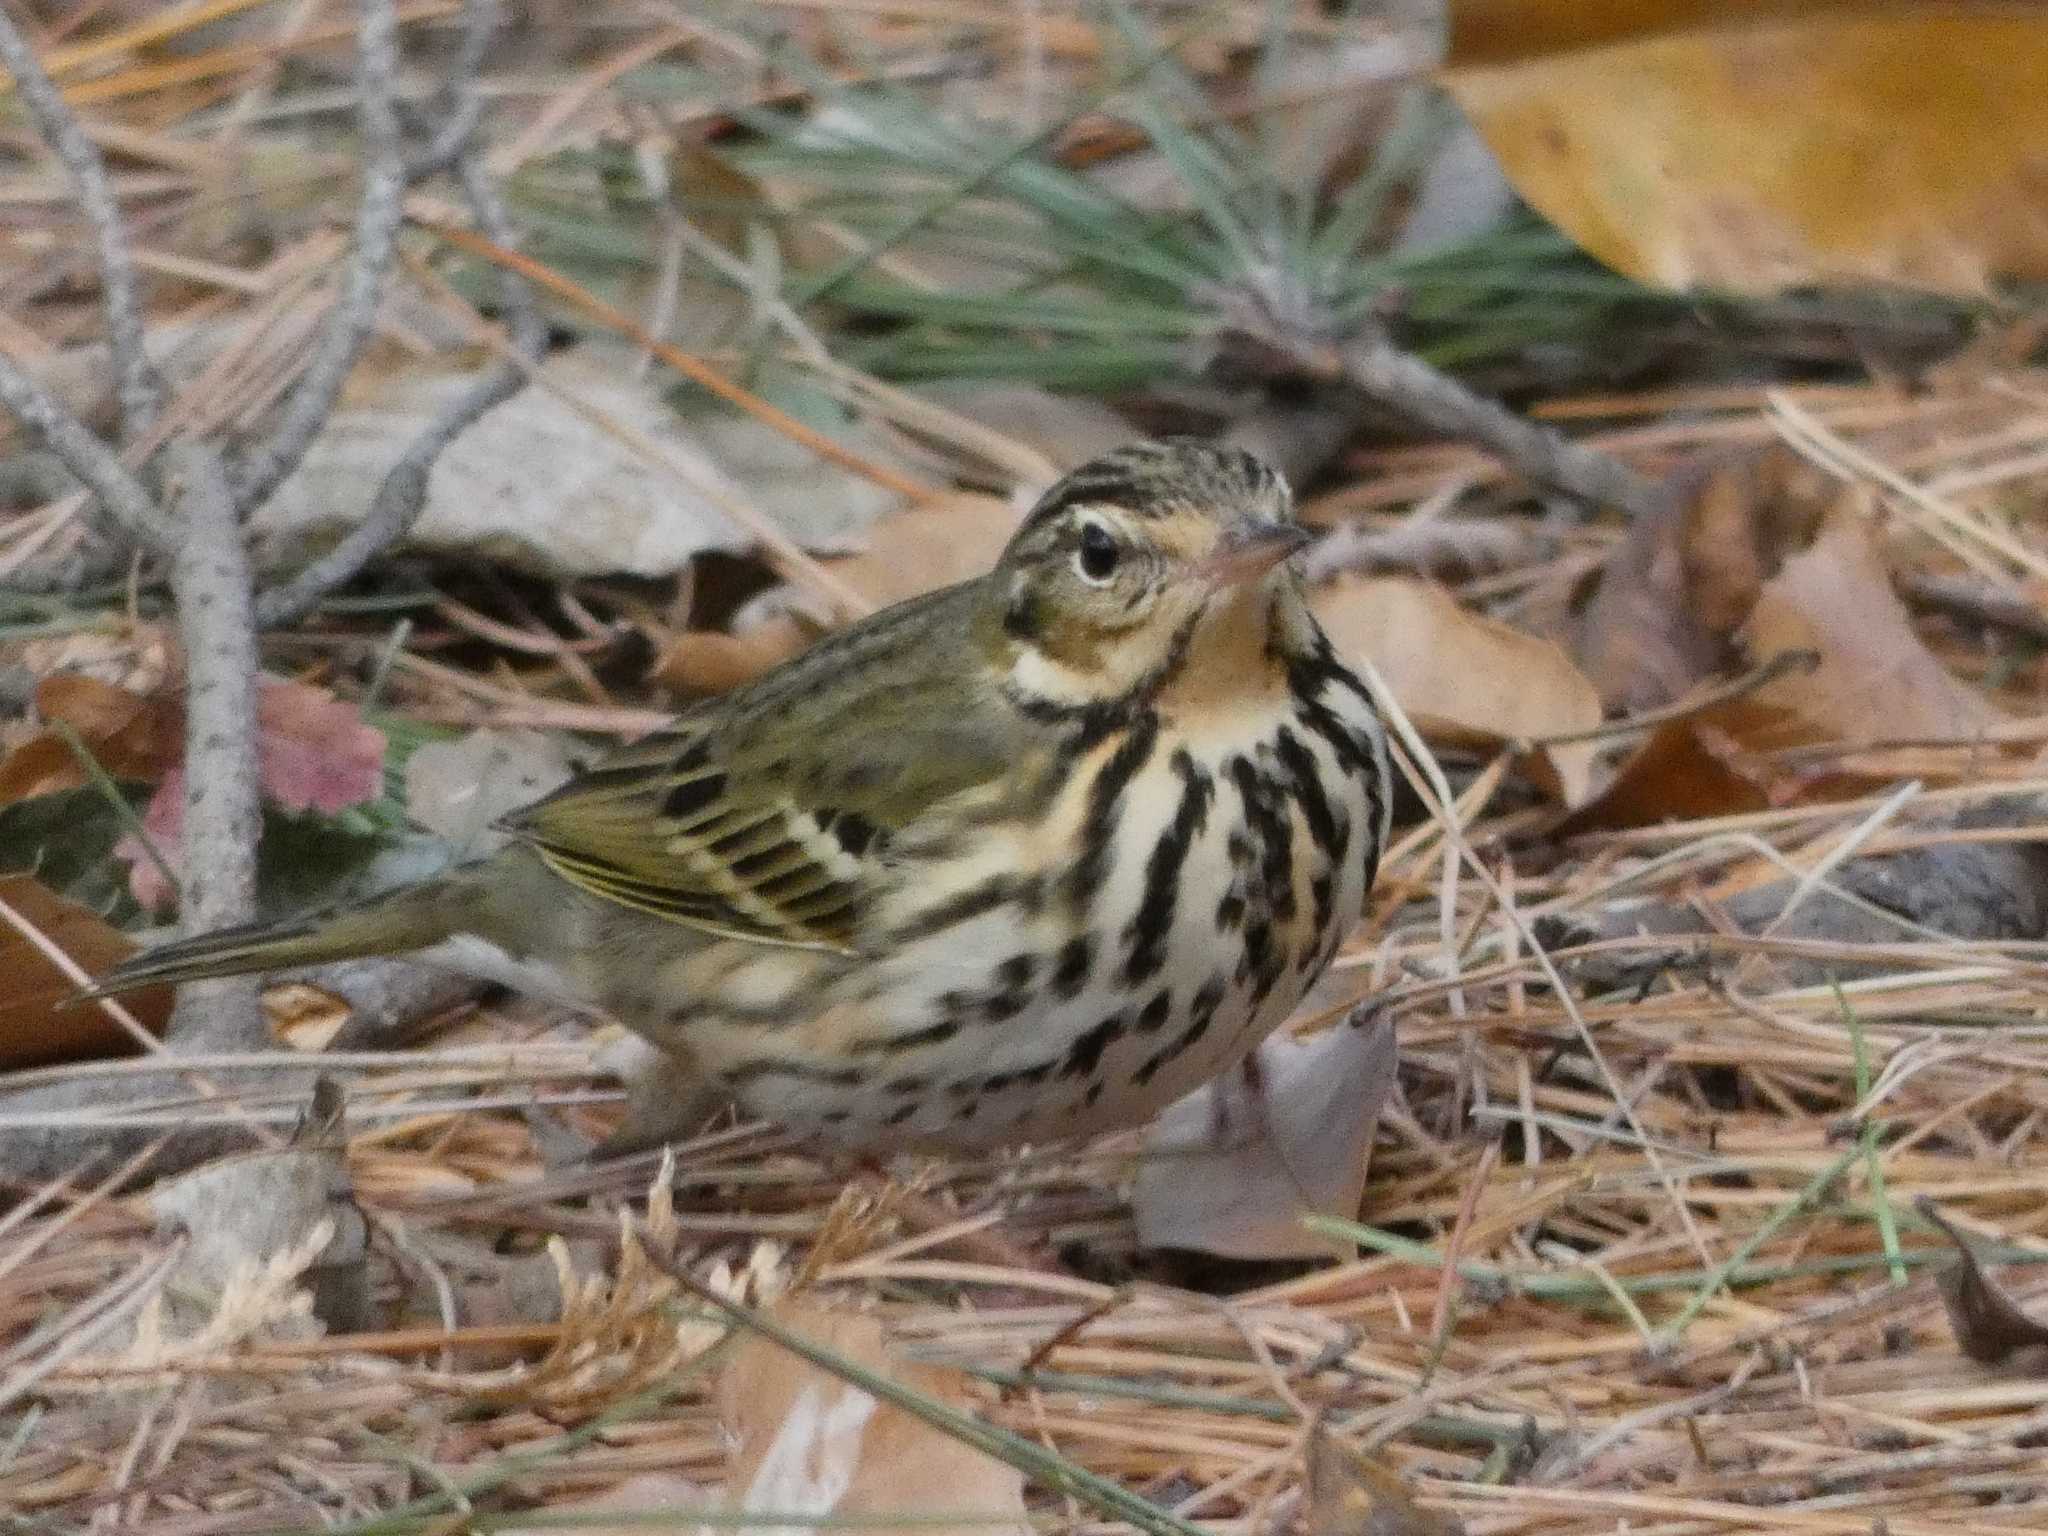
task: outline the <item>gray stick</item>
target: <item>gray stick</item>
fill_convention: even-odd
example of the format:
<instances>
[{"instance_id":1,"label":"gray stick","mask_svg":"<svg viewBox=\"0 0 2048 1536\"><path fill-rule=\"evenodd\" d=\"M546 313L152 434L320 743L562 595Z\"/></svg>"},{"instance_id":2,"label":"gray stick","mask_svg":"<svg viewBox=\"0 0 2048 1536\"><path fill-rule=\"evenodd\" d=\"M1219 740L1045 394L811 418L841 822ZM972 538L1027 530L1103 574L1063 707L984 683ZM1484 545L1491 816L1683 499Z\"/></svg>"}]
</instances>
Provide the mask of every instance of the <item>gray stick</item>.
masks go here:
<instances>
[{"instance_id":1,"label":"gray stick","mask_svg":"<svg viewBox=\"0 0 2048 1536\"><path fill-rule=\"evenodd\" d=\"M371 335L401 220L406 179L394 93L398 64L397 26L394 0L361 0L357 77L363 183L345 284L331 311L311 362L288 400L268 441L242 456L230 471L234 505L242 516L254 512L297 467L327 421L344 382Z\"/></svg>"},{"instance_id":2,"label":"gray stick","mask_svg":"<svg viewBox=\"0 0 2048 1536\"><path fill-rule=\"evenodd\" d=\"M296 982L318 988L343 1000L350 1014L326 1049L335 1051L393 1049L405 1044L424 1022L472 1000L491 985L475 978L394 958L372 957L273 973L271 983Z\"/></svg>"},{"instance_id":3,"label":"gray stick","mask_svg":"<svg viewBox=\"0 0 2048 1536\"><path fill-rule=\"evenodd\" d=\"M257 621L265 629L291 622L311 611L324 596L356 576L369 562L408 532L424 508L433 467L446 446L489 410L518 393L527 381L528 370L509 358L496 365L442 410L407 446L382 480L364 519L333 548L282 585L264 593L257 604ZM501 200L473 150L465 145L453 163L480 231L500 247L514 248L517 238ZM545 329L529 287L515 272L500 270L497 284L514 347L522 359L537 360L545 345Z\"/></svg>"},{"instance_id":4,"label":"gray stick","mask_svg":"<svg viewBox=\"0 0 2048 1536\"><path fill-rule=\"evenodd\" d=\"M43 139L71 175L80 208L93 231L97 252L103 305L120 406L123 442L130 442L147 430L160 406L163 388L147 356L137 282L119 206L108 181L102 158L5 8L0 6L0 62L4 62Z\"/></svg>"},{"instance_id":5,"label":"gray stick","mask_svg":"<svg viewBox=\"0 0 2048 1536\"><path fill-rule=\"evenodd\" d=\"M116 453L8 357L0 353L0 400L99 500L101 506L130 540L155 555L168 557L172 547L154 499Z\"/></svg>"},{"instance_id":6,"label":"gray stick","mask_svg":"<svg viewBox=\"0 0 2048 1536\"><path fill-rule=\"evenodd\" d=\"M1594 505L1615 507L1633 518L1647 516L1660 502L1656 484L1616 459L1571 441L1560 433L1528 421L1494 401L1488 400L1382 337L1373 334L1347 342L1336 349L1340 377L1364 393L1433 430L1480 445L1526 478Z\"/></svg>"},{"instance_id":7,"label":"gray stick","mask_svg":"<svg viewBox=\"0 0 2048 1536\"><path fill-rule=\"evenodd\" d=\"M168 450L182 518L170 579L188 672L181 921L188 935L249 921L255 912L256 852L260 828L256 753L258 660L249 565L220 453L211 445L185 441ZM237 978L182 987L167 1039L181 1049L216 1051L259 1049L268 1044L255 980Z\"/></svg>"},{"instance_id":8,"label":"gray stick","mask_svg":"<svg viewBox=\"0 0 2048 1536\"><path fill-rule=\"evenodd\" d=\"M468 148L481 114L482 96L477 86L488 47L500 21L500 0L462 0L463 36L448 82L426 113L443 113L440 123L429 134L426 143L407 160L407 175L412 181L451 167Z\"/></svg>"}]
</instances>

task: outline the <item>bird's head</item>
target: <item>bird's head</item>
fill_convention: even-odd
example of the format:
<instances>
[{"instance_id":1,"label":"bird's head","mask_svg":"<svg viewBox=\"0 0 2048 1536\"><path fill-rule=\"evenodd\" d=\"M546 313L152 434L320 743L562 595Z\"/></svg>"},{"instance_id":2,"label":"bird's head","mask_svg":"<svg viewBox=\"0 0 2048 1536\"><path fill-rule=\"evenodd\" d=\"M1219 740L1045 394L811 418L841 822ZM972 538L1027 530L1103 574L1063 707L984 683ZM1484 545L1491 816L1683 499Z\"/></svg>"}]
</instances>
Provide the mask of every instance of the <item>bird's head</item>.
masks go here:
<instances>
[{"instance_id":1,"label":"bird's head","mask_svg":"<svg viewBox=\"0 0 2048 1536\"><path fill-rule=\"evenodd\" d=\"M1026 699L1065 708L1105 704L1161 685L1200 646L1207 630L1229 650L1241 645L1251 666L1266 641L1273 602L1296 585L1286 563L1312 536L1293 520L1290 489L1279 474L1249 452L1191 441L1171 440L1123 447L1079 467L1049 489L1027 516L987 579L990 618L1009 660L1009 685Z\"/></svg>"}]
</instances>

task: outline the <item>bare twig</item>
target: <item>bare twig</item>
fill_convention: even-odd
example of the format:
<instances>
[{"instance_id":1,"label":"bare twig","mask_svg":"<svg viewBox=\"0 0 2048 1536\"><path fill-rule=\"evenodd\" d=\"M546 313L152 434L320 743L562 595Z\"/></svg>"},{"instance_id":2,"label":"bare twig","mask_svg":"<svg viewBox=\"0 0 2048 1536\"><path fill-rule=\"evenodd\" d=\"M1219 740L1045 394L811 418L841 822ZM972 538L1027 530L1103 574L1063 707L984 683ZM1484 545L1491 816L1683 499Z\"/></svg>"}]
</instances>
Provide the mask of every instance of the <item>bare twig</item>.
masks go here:
<instances>
[{"instance_id":1,"label":"bare twig","mask_svg":"<svg viewBox=\"0 0 2048 1536\"><path fill-rule=\"evenodd\" d=\"M121 414L122 442L132 441L148 429L162 401L162 385L147 357L136 275L120 210L107 178L102 158L6 9L0 7L0 55L43 140L67 170L75 187L79 206L93 232L98 258L102 301Z\"/></svg>"},{"instance_id":2,"label":"bare twig","mask_svg":"<svg viewBox=\"0 0 2048 1536\"><path fill-rule=\"evenodd\" d=\"M181 917L188 934L245 921L253 916L259 819L256 756L257 653L249 564L219 451L209 445L182 441L169 449L181 516L171 580L188 672ZM266 1044L255 980L238 979L192 985L182 989L168 1037L181 1048L226 1050Z\"/></svg>"},{"instance_id":3,"label":"bare twig","mask_svg":"<svg viewBox=\"0 0 2048 1536\"><path fill-rule=\"evenodd\" d=\"M123 533L142 548L161 556L170 554L170 541L153 497L114 451L9 358L0 354L0 402L92 492Z\"/></svg>"},{"instance_id":4,"label":"bare twig","mask_svg":"<svg viewBox=\"0 0 2048 1536\"><path fill-rule=\"evenodd\" d=\"M1463 579L1534 565L1557 555L1559 539L1532 520L1492 518L1408 520L1392 528L1368 528L1352 522L1336 526L1305 553L1301 563L1304 579L1313 584L1350 572L1412 572L1447 579Z\"/></svg>"},{"instance_id":5,"label":"bare twig","mask_svg":"<svg viewBox=\"0 0 2048 1536\"><path fill-rule=\"evenodd\" d=\"M1962 621L1998 629L2035 642L2048 642L2048 614L2013 590L2005 590L1974 577L1912 572L1897 578L1902 594L1914 603Z\"/></svg>"},{"instance_id":6,"label":"bare twig","mask_svg":"<svg viewBox=\"0 0 2048 1536\"><path fill-rule=\"evenodd\" d=\"M349 1016L324 1049L328 1056L339 1050L387 1050L407 1042L423 1024L473 1000L490 985L474 978L397 959L374 957L273 974L271 983L296 982L333 995L347 1005Z\"/></svg>"},{"instance_id":7,"label":"bare twig","mask_svg":"<svg viewBox=\"0 0 2048 1536\"><path fill-rule=\"evenodd\" d=\"M1317 378L1343 382L1427 428L1481 446L1529 480L1593 505L1617 507L1633 518L1647 516L1661 501L1658 485L1617 460L1524 419L1494 401L1487 400L1374 331L1337 342L1305 336L1248 305L1232 317L1231 330L1255 349L1278 355L1274 359Z\"/></svg>"},{"instance_id":8,"label":"bare twig","mask_svg":"<svg viewBox=\"0 0 2048 1536\"><path fill-rule=\"evenodd\" d=\"M489 44L500 22L501 0L463 0L463 32L459 51L442 90L422 115L435 123L422 146L406 158L407 179L414 180L451 168L467 151L481 114L482 98L477 85Z\"/></svg>"},{"instance_id":9,"label":"bare twig","mask_svg":"<svg viewBox=\"0 0 2048 1536\"><path fill-rule=\"evenodd\" d=\"M1364 393L1433 430L1479 444L1528 479L1597 506L1612 506L1635 518L1647 516L1660 502L1656 484L1604 453L1577 444L1553 430L1530 422L1495 402L1486 399L1381 336L1371 335L1348 342L1333 352L1337 375Z\"/></svg>"},{"instance_id":10,"label":"bare twig","mask_svg":"<svg viewBox=\"0 0 2048 1536\"><path fill-rule=\"evenodd\" d=\"M499 292L516 354L492 368L443 410L414 438L386 474L363 521L326 554L305 567L287 583L264 594L257 604L257 621L265 628L287 623L309 612L325 595L354 577L364 566L409 530L424 506L433 466L450 442L491 409L515 395L527 382L526 364L537 360L545 347L545 329L528 284L509 267L499 267ZM477 156L465 148L455 166L479 229L498 246L511 250L516 239L506 212Z\"/></svg>"},{"instance_id":11,"label":"bare twig","mask_svg":"<svg viewBox=\"0 0 2048 1536\"><path fill-rule=\"evenodd\" d=\"M268 441L244 454L231 470L232 501L239 514L254 512L297 467L327 421L344 382L372 332L386 276L393 259L406 178L394 92L399 58L395 0L361 0L357 68L358 114L362 162L362 189L344 287L332 308L311 362L283 409Z\"/></svg>"}]
</instances>

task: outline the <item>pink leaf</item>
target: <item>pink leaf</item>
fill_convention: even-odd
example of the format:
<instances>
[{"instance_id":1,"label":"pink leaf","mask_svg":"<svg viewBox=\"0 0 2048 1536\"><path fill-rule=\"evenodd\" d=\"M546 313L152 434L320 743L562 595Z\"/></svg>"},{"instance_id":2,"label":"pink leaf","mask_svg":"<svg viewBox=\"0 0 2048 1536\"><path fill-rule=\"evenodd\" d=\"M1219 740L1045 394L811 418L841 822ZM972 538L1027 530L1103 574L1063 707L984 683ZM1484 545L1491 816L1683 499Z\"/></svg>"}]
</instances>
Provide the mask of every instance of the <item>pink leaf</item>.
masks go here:
<instances>
[{"instance_id":1,"label":"pink leaf","mask_svg":"<svg viewBox=\"0 0 2048 1536\"><path fill-rule=\"evenodd\" d=\"M315 811L330 816L373 799L382 791L386 738L363 722L357 708L309 685L264 678L259 680L257 753L260 792L267 801L289 812ZM164 773L144 815L143 827L174 874L181 873L185 775L182 762ZM129 834L116 843L114 855L129 864L129 886L135 901L146 910L163 911L173 904L177 895L138 835Z\"/></svg>"},{"instance_id":2,"label":"pink leaf","mask_svg":"<svg viewBox=\"0 0 2048 1536\"><path fill-rule=\"evenodd\" d=\"M174 766L164 774L143 816L143 830L175 874L181 872L182 828L185 788L183 766ZM129 883L132 896L143 909L158 913L173 905L177 892L168 882L140 836L131 832L120 839L111 852L130 866Z\"/></svg>"},{"instance_id":3,"label":"pink leaf","mask_svg":"<svg viewBox=\"0 0 2048 1536\"><path fill-rule=\"evenodd\" d=\"M376 798L381 791L386 741L383 733L365 724L355 706L339 701L323 690L302 684L265 679L260 684L258 757L261 788L266 798L282 809L299 813L311 808L329 816Z\"/></svg>"}]
</instances>

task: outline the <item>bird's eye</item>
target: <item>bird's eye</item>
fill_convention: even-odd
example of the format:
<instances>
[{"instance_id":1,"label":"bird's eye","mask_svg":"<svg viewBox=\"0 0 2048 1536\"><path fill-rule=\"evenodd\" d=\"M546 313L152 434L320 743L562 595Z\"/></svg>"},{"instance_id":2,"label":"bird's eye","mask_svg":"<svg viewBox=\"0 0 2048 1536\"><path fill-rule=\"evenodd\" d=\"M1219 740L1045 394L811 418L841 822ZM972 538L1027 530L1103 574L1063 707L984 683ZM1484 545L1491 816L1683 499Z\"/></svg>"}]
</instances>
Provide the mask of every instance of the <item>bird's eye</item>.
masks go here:
<instances>
[{"instance_id":1,"label":"bird's eye","mask_svg":"<svg viewBox=\"0 0 2048 1536\"><path fill-rule=\"evenodd\" d=\"M1083 526L1076 561L1077 570L1085 580L1095 584L1103 584L1109 581L1116 571L1122 552L1113 536L1102 525L1090 522Z\"/></svg>"}]
</instances>

